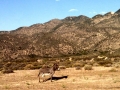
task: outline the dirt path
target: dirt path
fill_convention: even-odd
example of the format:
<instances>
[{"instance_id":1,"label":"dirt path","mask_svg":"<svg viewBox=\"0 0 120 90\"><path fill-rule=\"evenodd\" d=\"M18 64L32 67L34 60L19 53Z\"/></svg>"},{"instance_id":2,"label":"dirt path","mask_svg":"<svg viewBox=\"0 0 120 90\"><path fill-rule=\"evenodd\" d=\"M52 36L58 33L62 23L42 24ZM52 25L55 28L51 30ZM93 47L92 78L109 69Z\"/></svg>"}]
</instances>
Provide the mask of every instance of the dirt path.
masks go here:
<instances>
[{"instance_id":1,"label":"dirt path","mask_svg":"<svg viewBox=\"0 0 120 90\"><path fill-rule=\"evenodd\" d=\"M112 68L110 67L106 67L108 68L102 67L94 67L94 69L90 71L85 71L84 69L80 70L76 70L73 68L68 68L64 70L58 71L55 73L54 78L57 77L58 80L53 80L53 82L49 82L51 81L49 80L43 83L39 83L38 80L37 73L38 75L38 70L18 70L14 72L16 73L6 74L1 74L0 72L0 90L120 90L120 69L116 72L110 72L108 71ZM60 77L67 76L68 74L68 78L64 78L60 79Z\"/></svg>"}]
</instances>

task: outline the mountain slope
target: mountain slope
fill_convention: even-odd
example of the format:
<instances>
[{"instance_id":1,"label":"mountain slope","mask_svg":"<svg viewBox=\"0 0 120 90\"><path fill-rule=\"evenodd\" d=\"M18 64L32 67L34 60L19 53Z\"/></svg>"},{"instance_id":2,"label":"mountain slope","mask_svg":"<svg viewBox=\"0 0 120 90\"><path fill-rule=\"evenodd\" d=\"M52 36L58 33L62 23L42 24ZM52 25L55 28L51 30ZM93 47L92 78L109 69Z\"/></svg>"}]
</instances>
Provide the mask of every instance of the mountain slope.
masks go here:
<instances>
[{"instance_id":1,"label":"mountain slope","mask_svg":"<svg viewBox=\"0 0 120 90\"><path fill-rule=\"evenodd\" d=\"M65 17L67 18L61 20L57 19L54 19L50 21L43 24L35 24L28 27L21 27L15 30L8 32L0 32L0 46L1 44L0 50L0 54L1 52L0 59L2 60L13 59L19 59L17 58L21 56L32 55L36 55L42 57L53 57L71 55L80 55L85 54L82 52L86 51L90 53L95 51L100 52L102 51L115 52L115 51L120 49L120 18L119 9L118 11L113 14L114 13L109 12L104 15L97 15L92 18L87 17L82 15L77 17Z\"/></svg>"}]
</instances>

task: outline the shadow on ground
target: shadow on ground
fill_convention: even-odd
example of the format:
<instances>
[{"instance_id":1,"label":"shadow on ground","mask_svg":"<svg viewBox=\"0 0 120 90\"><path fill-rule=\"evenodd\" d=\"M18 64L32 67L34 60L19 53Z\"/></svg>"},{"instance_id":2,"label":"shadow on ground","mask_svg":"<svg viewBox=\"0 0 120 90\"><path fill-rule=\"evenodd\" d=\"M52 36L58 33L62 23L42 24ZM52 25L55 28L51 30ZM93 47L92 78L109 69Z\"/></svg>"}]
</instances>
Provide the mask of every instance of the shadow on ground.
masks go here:
<instances>
[{"instance_id":1,"label":"shadow on ground","mask_svg":"<svg viewBox=\"0 0 120 90\"><path fill-rule=\"evenodd\" d=\"M63 76L57 77L52 77L52 80L56 80L67 79L68 78L68 74L67 76ZM50 80L50 79L49 77L46 81Z\"/></svg>"}]
</instances>

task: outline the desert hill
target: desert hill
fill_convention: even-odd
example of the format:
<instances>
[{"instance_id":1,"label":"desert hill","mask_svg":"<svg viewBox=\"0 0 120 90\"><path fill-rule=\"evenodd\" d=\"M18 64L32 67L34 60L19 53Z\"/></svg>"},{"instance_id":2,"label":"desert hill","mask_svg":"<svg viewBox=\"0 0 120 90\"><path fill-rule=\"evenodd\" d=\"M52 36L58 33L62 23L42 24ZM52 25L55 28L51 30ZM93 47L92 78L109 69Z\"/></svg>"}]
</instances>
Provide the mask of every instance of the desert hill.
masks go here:
<instances>
[{"instance_id":1,"label":"desert hill","mask_svg":"<svg viewBox=\"0 0 120 90\"><path fill-rule=\"evenodd\" d=\"M8 32L2 31L0 33L0 61L17 60L23 60L25 56L30 56L35 57L33 56L42 57L61 57L66 56L81 55L85 55L93 53L95 53L98 55L102 53L113 56L120 56L120 10L119 10L114 13L113 12L109 12L103 15L99 14L91 18L88 17L83 15L77 16L70 16L60 20L58 19L54 19L42 24L40 23L36 24L26 27L20 27L15 30L12 30Z\"/></svg>"}]
</instances>

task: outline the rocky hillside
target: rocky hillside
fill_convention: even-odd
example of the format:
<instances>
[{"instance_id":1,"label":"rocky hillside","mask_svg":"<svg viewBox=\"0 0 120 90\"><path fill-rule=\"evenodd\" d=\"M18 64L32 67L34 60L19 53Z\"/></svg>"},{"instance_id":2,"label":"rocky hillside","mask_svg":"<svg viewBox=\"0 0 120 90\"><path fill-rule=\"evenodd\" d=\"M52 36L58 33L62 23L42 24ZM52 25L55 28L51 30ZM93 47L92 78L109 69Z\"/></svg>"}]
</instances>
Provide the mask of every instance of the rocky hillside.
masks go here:
<instances>
[{"instance_id":1,"label":"rocky hillside","mask_svg":"<svg viewBox=\"0 0 120 90\"><path fill-rule=\"evenodd\" d=\"M7 32L2 31L1 33L0 31L0 60L15 60L24 59L21 57L26 56L30 56L49 57L68 56L73 55L80 55L92 53L97 53L106 52L110 54L118 53L120 50L120 10L119 10L114 13L110 12L109 12L104 15L97 15L91 18L82 15L74 17L67 17L61 20L58 19L54 19L45 23L41 24L35 24L28 27L21 27L15 30Z\"/></svg>"}]
</instances>

